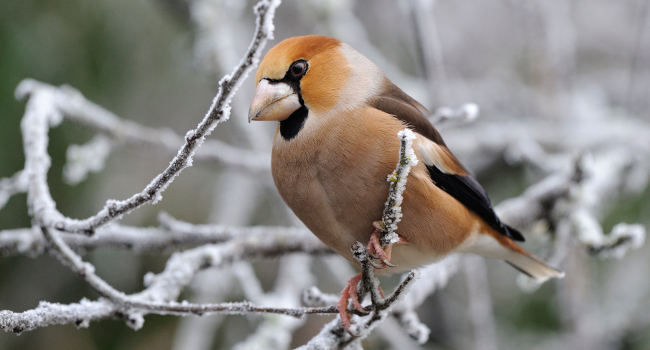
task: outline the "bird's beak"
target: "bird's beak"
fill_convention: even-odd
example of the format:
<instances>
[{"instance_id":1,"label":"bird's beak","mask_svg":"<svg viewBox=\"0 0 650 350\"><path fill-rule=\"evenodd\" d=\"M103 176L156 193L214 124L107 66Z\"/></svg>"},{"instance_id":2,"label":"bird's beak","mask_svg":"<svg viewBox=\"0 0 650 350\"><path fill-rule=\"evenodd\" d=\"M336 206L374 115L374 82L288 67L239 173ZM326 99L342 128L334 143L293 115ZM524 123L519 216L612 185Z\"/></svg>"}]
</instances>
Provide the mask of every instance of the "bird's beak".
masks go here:
<instances>
[{"instance_id":1,"label":"bird's beak","mask_svg":"<svg viewBox=\"0 0 650 350\"><path fill-rule=\"evenodd\" d=\"M258 84L249 111L249 123L251 120L276 121L281 121L286 119L295 111L301 107L298 97L294 90L287 83L277 82L272 83L263 78Z\"/></svg>"}]
</instances>

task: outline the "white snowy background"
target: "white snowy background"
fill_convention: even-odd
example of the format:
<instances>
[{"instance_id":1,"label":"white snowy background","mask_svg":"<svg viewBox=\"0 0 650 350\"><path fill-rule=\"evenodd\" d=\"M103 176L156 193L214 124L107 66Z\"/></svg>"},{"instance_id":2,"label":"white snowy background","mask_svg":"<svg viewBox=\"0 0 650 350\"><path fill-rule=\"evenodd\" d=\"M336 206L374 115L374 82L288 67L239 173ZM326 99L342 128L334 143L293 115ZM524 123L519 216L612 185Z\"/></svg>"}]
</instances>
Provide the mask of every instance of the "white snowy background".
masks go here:
<instances>
[{"instance_id":1,"label":"white snowy background","mask_svg":"<svg viewBox=\"0 0 650 350\"><path fill-rule=\"evenodd\" d=\"M47 181L58 212L73 219L94 216L109 199L124 199L139 192L167 166L184 141L184 135L201 121L217 91L219 78L232 71L248 48L255 26L251 2L237 0L79 1L7 1L0 4L0 289L0 349L223 349L292 348L308 343L324 346L348 339L327 337L333 315L308 315L300 319L274 314L187 316L141 315L128 309L114 320L116 304L97 299L116 290L152 302L172 300L211 304L246 300L263 307L332 306L331 293L338 293L353 272L349 263L325 252L285 207L273 187L268 166L273 125L245 122L253 87L251 79L245 80L233 100L230 120L219 125L199 149L193 162L152 205L144 205L114 224L100 228L92 239L73 233L49 234L50 242L60 238L94 266L83 280L76 271L90 266L69 259L67 266L50 254L39 226L55 227L59 221L38 184ZM430 108L448 145L486 188L504 221L522 229L528 239L524 246L567 272L567 278L536 288L504 263L456 255L420 271L409 291L363 342L364 348L437 349L644 349L650 347L650 248L643 242L650 219L650 1L642 0L543 1L353 0L284 0L275 13L275 38L265 50L285 37L314 33L334 36L352 45L379 65L396 84ZM47 168L46 150L52 161L46 177L28 177L23 171L26 154L33 154L30 170ZM36 330L16 329L17 319L24 316ZM101 277L113 287L104 288L88 275ZM386 291L398 283L398 277L384 280ZM68 314L67 325L50 325ZM46 209L30 217L27 207ZM39 132L49 128L49 145Z\"/></svg>"}]
</instances>

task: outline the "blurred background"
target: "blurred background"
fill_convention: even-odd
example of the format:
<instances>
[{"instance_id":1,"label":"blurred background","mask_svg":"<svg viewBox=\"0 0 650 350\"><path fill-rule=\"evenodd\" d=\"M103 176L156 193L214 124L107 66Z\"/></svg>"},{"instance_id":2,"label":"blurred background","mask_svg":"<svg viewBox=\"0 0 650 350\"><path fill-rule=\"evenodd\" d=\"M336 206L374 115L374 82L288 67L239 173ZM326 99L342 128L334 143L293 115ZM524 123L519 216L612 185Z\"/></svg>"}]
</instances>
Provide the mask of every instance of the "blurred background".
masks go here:
<instances>
[{"instance_id":1,"label":"blurred background","mask_svg":"<svg viewBox=\"0 0 650 350\"><path fill-rule=\"evenodd\" d=\"M348 43L377 63L397 85L431 109L473 102L481 107L480 117L474 124L444 125L442 132L451 149L474 172L495 203L516 196L560 167L581 154L602 152L620 145L636 157L628 172L636 174L634 186L622 186L599 204L599 218L605 233L621 222L650 224L650 191L648 184L650 124L650 2L646 0L502 1L285 0L277 11L275 39L266 49L286 37L305 34L332 35ZM62 1L0 1L0 178L8 177L25 166L19 125L25 105L12 97L20 80L30 77L54 85L68 84L80 90L85 96L123 118L148 126L169 128L181 135L196 125L209 106L220 76L232 69L246 49L254 29L251 1L232 0ZM417 311L432 333L424 349L566 349L586 344L599 349L650 349L650 249L647 244L618 259L603 259L588 254L583 245L573 244L559 266L569 273L565 280L547 284L533 292L524 292L517 284L517 273L504 264L487 261L487 294L494 334L487 335L488 343L479 342L467 306L471 283L459 272ZM198 163L179 177L156 206L146 206L124 218L124 223L137 226L157 225L156 216L160 210L194 223L295 225L270 182L270 175L227 169L215 163ZM185 319L168 316L148 316L143 330L133 331L119 321L100 321L83 330L70 326L49 327L20 335L0 334L0 349L219 349L232 347L254 330L259 318L234 316ZM59 211L78 219L94 214L108 198L125 198L140 189L167 165L171 154L154 147L118 147L110 155L103 170L76 184L63 176L68 146L87 143L97 132L67 121L51 131L49 151L53 161L48 180ZM64 303L98 295L49 255L36 257L5 256L0 259L0 309L19 311L35 307L40 300ZM168 255L101 249L84 256L96 266L98 274L125 293L141 290L143 273L161 271ZM254 87L249 77L234 100L232 120L220 126L211 137L268 155L274 126L246 123L246 112ZM0 212L0 229L30 227L25 194L14 196ZM205 271L184 297L214 301L209 291L227 271ZM548 241L554 227L524 229L532 238L530 247L542 256L551 254ZM329 260L316 259L311 266L320 289L334 293L343 286L319 265ZM300 345L313 336L328 317L313 316L294 334L293 345ZM264 289L272 287L277 262L254 263ZM512 134L521 132L542 134L534 152ZM369 349L391 348L387 340L374 336L364 343ZM244 300L241 288L234 287L218 296L223 300ZM616 125L641 125L627 141ZM187 333L188 327L202 327L202 332ZM515 138L502 148L493 145Z\"/></svg>"}]
</instances>

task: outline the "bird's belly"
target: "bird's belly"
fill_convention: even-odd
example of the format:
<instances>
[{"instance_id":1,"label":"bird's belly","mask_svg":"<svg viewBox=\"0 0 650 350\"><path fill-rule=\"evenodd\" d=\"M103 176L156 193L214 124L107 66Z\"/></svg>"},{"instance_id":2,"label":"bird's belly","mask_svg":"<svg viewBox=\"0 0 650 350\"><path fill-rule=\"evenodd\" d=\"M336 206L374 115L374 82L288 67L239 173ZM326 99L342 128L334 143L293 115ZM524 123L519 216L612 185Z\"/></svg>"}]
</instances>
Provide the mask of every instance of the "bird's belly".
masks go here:
<instances>
[{"instance_id":1,"label":"bird's belly","mask_svg":"<svg viewBox=\"0 0 650 350\"><path fill-rule=\"evenodd\" d=\"M279 192L285 201L298 217L319 239L349 260L353 260L349 248L356 240L365 244L373 231L372 222L380 220L384 202L388 193L388 186L385 180L386 176L391 170L379 170L374 167L367 169L359 169L360 163L355 161L347 162L325 162L307 161L299 163L283 159L281 155L274 155L273 164L275 182ZM291 172L280 174L279 168L292 169ZM357 167L347 166L355 163Z\"/></svg>"}]
</instances>

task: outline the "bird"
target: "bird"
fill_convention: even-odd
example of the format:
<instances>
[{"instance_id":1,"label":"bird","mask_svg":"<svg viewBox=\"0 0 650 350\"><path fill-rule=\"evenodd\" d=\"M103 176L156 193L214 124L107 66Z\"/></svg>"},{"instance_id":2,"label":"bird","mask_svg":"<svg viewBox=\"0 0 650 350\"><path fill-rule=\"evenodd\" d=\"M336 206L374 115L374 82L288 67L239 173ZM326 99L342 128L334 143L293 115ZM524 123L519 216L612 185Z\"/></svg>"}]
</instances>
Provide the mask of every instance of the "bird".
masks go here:
<instances>
[{"instance_id":1,"label":"bird","mask_svg":"<svg viewBox=\"0 0 650 350\"><path fill-rule=\"evenodd\" d=\"M489 258L501 259L538 282L564 277L564 273L546 264L521 247L516 241L524 241L524 236L516 229L502 222L495 212L486 191L452 153L435 127L428 119L429 111L388 79L379 67L351 46L335 38L318 35L305 35L284 39L269 50L261 61L255 75L255 91L248 114L249 121L270 121L277 122L271 153L271 170L274 183L281 197L303 223L324 243L349 261L355 262L349 247L356 242L367 244L373 255L381 257L384 274L399 273L437 261L452 253L473 253ZM403 216L398 229L399 242L384 251L382 246L377 244L377 229L373 229L381 215L388 191L386 176L392 173L399 159L400 142L396 134L405 128L412 130L415 135L413 150L420 161L411 169L403 196L402 210ZM351 278L343 290L337 306L343 326L349 330L350 318L347 310L350 300L354 308L361 309L357 288L361 274Z\"/></svg>"}]
</instances>

